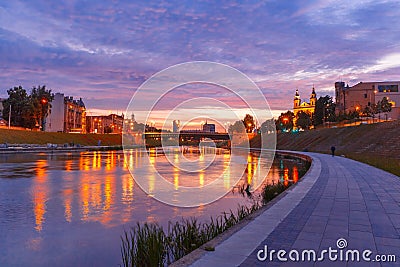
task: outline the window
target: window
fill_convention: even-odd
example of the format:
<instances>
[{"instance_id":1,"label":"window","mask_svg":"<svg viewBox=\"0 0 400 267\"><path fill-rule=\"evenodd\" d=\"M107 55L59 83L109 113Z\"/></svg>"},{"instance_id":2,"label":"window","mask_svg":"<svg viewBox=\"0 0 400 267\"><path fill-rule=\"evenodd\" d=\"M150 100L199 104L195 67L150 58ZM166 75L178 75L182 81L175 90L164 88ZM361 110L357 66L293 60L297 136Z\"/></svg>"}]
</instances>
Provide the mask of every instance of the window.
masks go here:
<instances>
[{"instance_id":1,"label":"window","mask_svg":"<svg viewBox=\"0 0 400 267\"><path fill-rule=\"evenodd\" d=\"M367 93L365 93L364 96L364 98L367 98Z\"/></svg>"},{"instance_id":2,"label":"window","mask_svg":"<svg viewBox=\"0 0 400 267\"><path fill-rule=\"evenodd\" d=\"M381 92L398 92L398 85L378 85L378 91Z\"/></svg>"}]
</instances>

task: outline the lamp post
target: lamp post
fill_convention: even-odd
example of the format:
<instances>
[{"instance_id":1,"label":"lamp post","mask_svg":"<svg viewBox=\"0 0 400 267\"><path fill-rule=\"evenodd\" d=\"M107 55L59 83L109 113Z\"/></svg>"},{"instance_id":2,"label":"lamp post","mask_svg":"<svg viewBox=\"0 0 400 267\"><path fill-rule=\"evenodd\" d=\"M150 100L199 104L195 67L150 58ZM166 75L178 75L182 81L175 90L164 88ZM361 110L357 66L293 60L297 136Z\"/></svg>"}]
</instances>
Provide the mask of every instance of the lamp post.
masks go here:
<instances>
[{"instance_id":1,"label":"lamp post","mask_svg":"<svg viewBox=\"0 0 400 267\"><path fill-rule=\"evenodd\" d=\"M42 98L41 101L41 105L42 107L40 121L41 123L40 124L41 130L44 131L45 127L44 128L45 122L44 110L46 103L47 105L47 101L48 102L46 98Z\"/></svg>"},{"instance_id":2,"label":"lamp post","mask_svg":"<svg viewBox=\"0 0 400 267\"><path fill-rule=\"evenodd\" d=\"M10 129L11 115L12 106L10 103L9 111L8 126L9 130Z\"/></svg>"},{"instance_id":3,"label":"lamp post","mask_svg":"<svg viewBox=\"0 0 400 267\"><path fill-rule=\"evenodd\" d=\"M287 127L286 129L287 125L286 125L289 120L289 118L285 117L284 116L283 120L285 127L285 131L287 131Z\"/></svg>"}]
</instances>

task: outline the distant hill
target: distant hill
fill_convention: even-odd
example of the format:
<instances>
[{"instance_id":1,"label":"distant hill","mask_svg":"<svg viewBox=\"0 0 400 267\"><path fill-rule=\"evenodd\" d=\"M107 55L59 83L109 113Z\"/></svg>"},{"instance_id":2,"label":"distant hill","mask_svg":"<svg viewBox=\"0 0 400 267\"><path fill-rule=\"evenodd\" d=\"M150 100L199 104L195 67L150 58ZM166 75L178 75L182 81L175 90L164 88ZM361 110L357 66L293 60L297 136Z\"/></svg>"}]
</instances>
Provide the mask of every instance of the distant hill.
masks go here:
<instances>
[{"instance_id":1,"label":"distant hill","mask_svg":"<svg viewBox=\"0 0 400 267\"><path fill-rule=\"evenodd\" d=\"M399 140L400 132L400 120L395 121L349 127L316 129L297 133L281 133L277 135L277 149L302 151L306 150L323 153L330 153L330 148L333 144L336 148L336 154L341 155L361 161L381 168L400 176L400 144ZM249 142L252 147L260 147L259 135Z\"/></svg>"}]
</instances>

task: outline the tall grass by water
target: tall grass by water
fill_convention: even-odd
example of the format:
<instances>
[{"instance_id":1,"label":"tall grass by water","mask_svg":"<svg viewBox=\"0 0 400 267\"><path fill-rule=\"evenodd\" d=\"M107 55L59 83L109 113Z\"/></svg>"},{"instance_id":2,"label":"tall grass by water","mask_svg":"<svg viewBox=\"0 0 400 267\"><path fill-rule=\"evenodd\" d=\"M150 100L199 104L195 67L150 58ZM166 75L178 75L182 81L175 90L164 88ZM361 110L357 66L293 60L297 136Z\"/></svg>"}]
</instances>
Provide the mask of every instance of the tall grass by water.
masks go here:
<instances>
[{"instance_id":1,"label":"tall grass by water","mask_svg":"<svg viewBox=\"0 0 400 267\"><path fill-rule=\"evenodd\" d=\"M122 243L121 248L122 261L124 267L134 267L139 266L143 267L164 266L173 262L179 259L193 251L233 226L257 210L270 201L292 184L285 185L281 183L270 185L265 185L258 200L254 198L251 206L240 205L235 212L231 210L215 218L211 217L209 222L199 223L196 218L183 219L174 223L170 222L166 233L162 227L155 223L150 223L138 224L130 229L125 231L123 236L121 236ZM214 247L205 247L204 250L214 250Z\"/></svg>"}]
</instances>

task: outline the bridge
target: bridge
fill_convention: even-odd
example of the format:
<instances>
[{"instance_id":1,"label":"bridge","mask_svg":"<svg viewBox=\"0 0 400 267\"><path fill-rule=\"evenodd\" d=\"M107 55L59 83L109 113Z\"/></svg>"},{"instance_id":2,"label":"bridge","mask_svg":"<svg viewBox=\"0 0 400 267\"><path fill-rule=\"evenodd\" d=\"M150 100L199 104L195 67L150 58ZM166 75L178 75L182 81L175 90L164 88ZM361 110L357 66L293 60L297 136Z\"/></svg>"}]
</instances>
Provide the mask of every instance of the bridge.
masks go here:
<instances>
[{"instance_id":1,"label":"bridge","mask_svg":"<svg viewBox=\"0 0 400 267\"><path fill-rule=\"evenodd\" d=\"M200 141L203 139L207 138L216 141L222 141L229 140L230 138L228 133L220 133L204 132L198 131L200 132L181 132L177 133L161 132L146 132L143 137L147 140L161 140L161 138L164 140L170 140L191 141Z\"/></svg>"}]
</instances>

